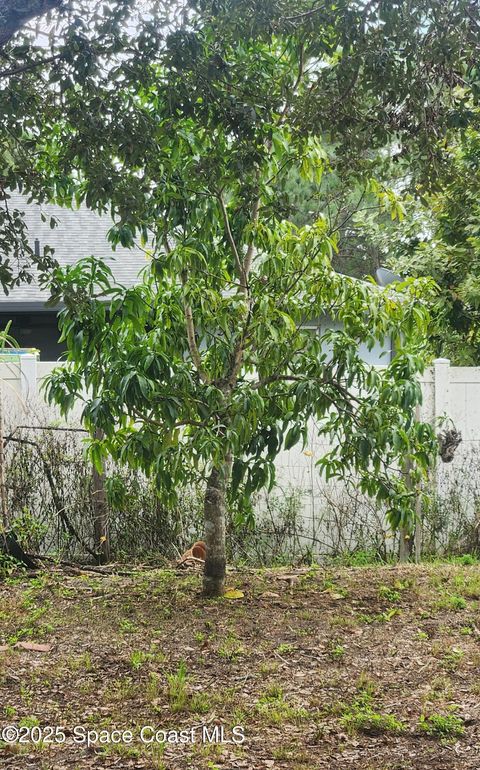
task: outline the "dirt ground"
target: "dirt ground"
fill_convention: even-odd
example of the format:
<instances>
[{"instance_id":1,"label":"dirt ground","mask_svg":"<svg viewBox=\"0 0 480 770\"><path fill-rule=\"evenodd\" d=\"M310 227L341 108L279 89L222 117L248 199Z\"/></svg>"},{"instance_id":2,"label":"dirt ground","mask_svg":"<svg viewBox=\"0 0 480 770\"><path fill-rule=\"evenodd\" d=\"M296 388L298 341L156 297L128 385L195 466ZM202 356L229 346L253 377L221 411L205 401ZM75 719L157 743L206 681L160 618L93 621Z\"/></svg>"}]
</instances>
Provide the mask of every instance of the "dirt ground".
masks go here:
<instances>
[{"instance_id":1,"label":"dirt ground","mask_svg":"<svg viewBox=\"0 0 480 770\"><path fill-rule=\"evenodd\" d=\"M67 575L52 570L32 578L10 579L0 584L0 644L4 648L0 653L0 723L4 739L0 746L0 768L11 770L83 770L101 768L164 770L250 768L412 770L480 769L480 621L478 614L480 591L480 566L443 564L426 566L250 571L229 573L230 598L206 601L200 595L201 575L170 570L143 571L130 576Z\"/></svg>"}]
</instances>

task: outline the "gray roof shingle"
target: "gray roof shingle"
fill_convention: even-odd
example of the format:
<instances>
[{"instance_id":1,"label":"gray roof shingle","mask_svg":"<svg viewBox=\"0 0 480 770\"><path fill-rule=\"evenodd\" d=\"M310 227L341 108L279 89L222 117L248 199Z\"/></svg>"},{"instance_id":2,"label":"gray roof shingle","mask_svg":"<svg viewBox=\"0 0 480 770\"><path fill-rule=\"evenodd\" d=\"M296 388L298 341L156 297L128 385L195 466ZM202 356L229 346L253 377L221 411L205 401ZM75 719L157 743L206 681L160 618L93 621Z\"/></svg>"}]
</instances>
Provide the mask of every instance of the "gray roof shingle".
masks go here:
<instances>
[{"instance_id":1,"label":"gray roof shingle","mask_svg":"<svg viewBox=\"0 0 480 770\"><path fill-rule=\"evenodd\" d=\"M31 245L33 249L35 238L39 240L41 254L45 244L55 249L54 257L62 265L73 264L82 258L93 255L104 259L110 267L118 283L132 287L137 281L139 273L148 263L148 259L144 251L139 248L127 249L118 245L114 252L106 236L113 223L107 215L101 216L83 206L78 209L68 209L52 204L27 203L27 196L12 192L8 201L9 210L15 209L24 212L24 219L28 229ZM7 296L0 291L0 310L42 309L48 298L48 292L41 289L34 280L31 284L25 283L12 289ZM50 229L50 217L55 217L59 224L54 229ZM44 223L41 217L42 212L47 219Z\"/></svg>"}]
</instances>

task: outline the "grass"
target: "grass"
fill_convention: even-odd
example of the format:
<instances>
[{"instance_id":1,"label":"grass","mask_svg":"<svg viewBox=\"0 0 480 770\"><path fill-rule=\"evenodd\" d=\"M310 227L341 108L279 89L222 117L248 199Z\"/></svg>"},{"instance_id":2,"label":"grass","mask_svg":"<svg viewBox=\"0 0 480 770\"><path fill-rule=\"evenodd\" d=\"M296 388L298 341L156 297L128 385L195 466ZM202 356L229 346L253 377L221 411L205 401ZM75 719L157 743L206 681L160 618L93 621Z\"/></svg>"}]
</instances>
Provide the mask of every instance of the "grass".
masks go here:
<instances>
[{"instance_id":1,"label":"grass","mask_svg":"<svg viewBox=\"0 0 480 770\"><path fill-rule=\"evenodd\" d=\"M297 724L308 719L309 713L305 708L293 704L288 701L283 689L280 685L273 683L260 695L256 707L257 714L268 724L280 726L289 723Z\"/></svg>"},{"instance_id":2,"label":"grass","mask_svg":"<svg viewBox=\"0 0 480 770\"><path fill-rule=\"evenodd\" d=\"M340 720L343 727L348 733L364 733L368 735L378 735L384 733L390 733L399 734L405 731L406 727L405 723L401 721L391 714L378 711L374 707L372 695L364 690L349 706L345 706Z\"/></svg>"},{"instance_id":3,"label":"grass","mask_svg":"<svg viewBox=\"0 0 480 770\"><path fill-rule=\"evenodd\" d=\"M464 721L454 713L446 714L431 713L427 716L422 714L419 721L418 729L425 734L431 737L437 737L449 740L463 736L465 732Z\"/></svg>"},{"instance_id":4,"label":"grass","mask_svg":"<svg viewBox=\"0 0 480 770\"><path fill-rule=\"evenodd\" d=\"M301 577L291 585L285 578L293 570L231 571L228 584L244 593L242 603L202 601L200 575L153 569L130 577L70 577L58 572L0 583L0 645L16 639L47 638L52 648L44 653L12 648L0 654L0 698L4 723L83 725L132 729L137 735L142 724L155 724L170 729L186 729L193 724L223 725L228 736L235 724L245 727L245 745L220 744L207 747L178 744L108 748L96 758L71 746L43 747L39 755L28 745L8 755L8 769L64 767L90 770L93 761L132 770L137 765L144 770L234 768L236 760L252 767L283 767L287 770L308 770L345 764L338 756L356 756L351 766L389 770L406 757L408 770L424 765L430 751L439 767L451 767L451 741L460 741L455 770L468 770L462 747L480 744L480 727L475 720L462 721L461 713L470 713L480 691L475 674L480 663L475 598L480 586L480 565L451 562L447 564L336 567L294 570Z\"/></svg>"}]
</instances>

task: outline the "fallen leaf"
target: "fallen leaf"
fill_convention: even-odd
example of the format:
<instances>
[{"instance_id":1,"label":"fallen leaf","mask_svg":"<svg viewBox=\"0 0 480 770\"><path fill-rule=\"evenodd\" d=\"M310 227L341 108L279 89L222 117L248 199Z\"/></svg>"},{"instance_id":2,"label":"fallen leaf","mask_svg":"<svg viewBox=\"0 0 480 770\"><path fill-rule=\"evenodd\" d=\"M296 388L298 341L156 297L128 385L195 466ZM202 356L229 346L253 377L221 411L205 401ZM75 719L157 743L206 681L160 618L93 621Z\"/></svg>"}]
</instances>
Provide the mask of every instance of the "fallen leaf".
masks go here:
<instances>
[{"instance_id":1,"label":"fallen leaf","mask_svg":"<svg viewBox=\"0 0 480 770\"><path fill-rule=\"evenodd\" d=\"M22 642L17 642L14 646L27 650L32 651L44 652L48 652L52 649L52 645L48 644L43 644L31 642L24 642L20 641Z\"/></svg>"},{"instance_id":2,"label":"fallen leaf","mask_svg":"<svg viewBox=\"0 0 480 770\"><path fill-rule=\"evenodd\" d=\"M240 590L232 588L227 588L224 594L223 593L224 598L229 599L239 599L244 597L244 593Z\"/></svg>"},{"instance_id":3,"label":"fallen leaf","mask_svg":"<svg viewBox=\"0 0 480 770\"><path fill-rule=\"evenodd\" d=\"M280 598L280 596L278 593L267 591L265 591L265 592L261 594L261 598Z\"/></svg>"}]
</instances>

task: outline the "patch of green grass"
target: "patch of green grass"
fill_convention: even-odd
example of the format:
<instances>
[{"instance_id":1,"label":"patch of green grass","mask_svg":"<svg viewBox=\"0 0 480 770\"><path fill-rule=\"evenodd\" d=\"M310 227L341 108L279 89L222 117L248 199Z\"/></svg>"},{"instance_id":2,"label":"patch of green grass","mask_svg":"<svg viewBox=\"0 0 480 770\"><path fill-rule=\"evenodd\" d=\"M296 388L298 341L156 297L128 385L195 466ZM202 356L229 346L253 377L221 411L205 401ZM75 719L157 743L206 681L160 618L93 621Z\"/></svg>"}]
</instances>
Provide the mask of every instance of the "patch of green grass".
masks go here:
<instances>
[{"instance_id":1,"label":"patch of green grass","mask_svg":"<svg viewBox=\"0 0 480 770\"><path fill-rule=\"evenodd\" d=\"M454 610L455 611L462 610L466 609L467 605L466 599L462 596L455 594L451 594L447 593L440 599L435 602L435 608L438 609Z\"/></svg>"},{"instance_id":2,"label":"patch of green grass","mask_svg":"<svg viewBox=\"0 0 480 770\"><path fill-rule=\"evenodd\" d=\"M137 684L129 677L121 677L112 680L107 687L104 694L105 703L111 701L116 702L120 702L132 699L135 695L137 690Z\"/></svg>"},{"instance_id":3,"label":"patch of green grass","mask_svg":"<svg viewBox=\"0 0 480 770\"><path fill-rule=\"evenodd\" d=\"M332 579L325 579L323 583L322 591L329 593L334 598L346 598L349 594L348 589L335 583Z\"/></svg>"},{"instance_id":4,"label":"patch of green grass","mask_svg":"<svg viewBox=\"0 0 480 770\"><path fill-rule=\"evenodd\" d=\"M378 590L379 597L388 601L389 602L394 603L400 601L401 595L399 591L385 585L381 585Z\"/></svg>"},{"instance_id":5,"label":"patch of green grass","mask_svg":"<svg viewBox=\"0 0 480 770\"><path fill-rule=\"evenodd\" d=\"M278 671L279 667L278 661L268 660L261 663L259 668L259 672L262 677L266 677L270 676Z\"/></svg>"},{"instance_id":6,"label":"patch of green grass","mask_svg":"<svg viewBox=\"0 0 480 770\"><path fill-rule=\"evenodd\" d=\"M246 652L245 647L237 637L234 632L230 631L226 637L220 645L218 649L218 654L223 658L232 662L236 660Z\"/></svg>"},{"instance_id":7,"label":"patch of green grass","mask_svg":"<svg viewBox=\"0 0 480 770\"><path fill-rule=\"evenodd\" d=\"M355 618L351 616L339 615L334 615L329 618L329 623L331 627L345 628L349 628L356 627L357 623Z\"/></svg>"},{"instance_id":8,"label":"patch of green grass","mask_svg":"<svg viewBox=\"0 0 480 770\"><path fill-rule=\"evenodd\" d=\"M96 750L99 756L109 757L114 756L129 758L136 758L140 756L140 748L123 743L109 743L97 747Z\"/></svg>"},{"instance_id":9,"label":"patch of green grass","mask_svg":"<svg viewBox=\"0 0 480 770\"><path fill-rule=\"evenodd\" d=\"M416 639L419 641L424 641L429 639L428 633L424 632L425 631L418 630L416 633Z\"/></svg>"},{"instance_id":10,"label":"patch of green grass","mask_svg":"<svg viewBox=\"0 0 480 770\"><path fill-rule=\"evenodd\" d=\"M451 739L460 737L465 733L464 721L454 713L446 714L433 713L428 715L421 715L418 725L419 730L432 737L436 737L446 739Z\"/></svg>"},{"instance_id":11,"label":"patch of green grass","mask_svg":"<svg viewBox=\"0 0 480 770\"><path fill-rule=\"evenodd\" d=\"M181 661L176 672L172 674L167 674L167 681L168 685L167 689L167 693L171 709L174 713L186 710L186 706L188 698L187 677L187 671L185 663Z\"/></svg>"},{"instance_id":12,"label":"patch of green grass","mask_svg":"<svg viewBox=\"0 0 480 770\"><path fill-rule=\"evenodd\" d=\"M255 709L258 715L262 717L267 723L274 725L280 725L286 723L293 723L297 724L306 720L309 716L308 711L302 707L295 706L288 702L280 685L275 684L271 684L258 699Z\"/></svg>"},{"instance_id":13,"label":"patch of green grass","mask_svg":"<svg viewBox=\"0 0 480 770\"><path fill-rule=\"evenodd\" d=\"M375 549L367 549L365 550L360 550L349 553L347 552L339 556L332 559L331 562L337 566L355 567L381 565L386 563L379 555Z\"/></svg>"},{"instance_id":14,"label":"patch of green grass","mask_svg":"<svg viewBox=\"0 0 480 770\"><path fill-rule=\"evenodd\" d=\"M453 671L457 669L464 657L464 652L457 648L451 647L453 648L448 649L443 656L442 664L445 669L449 671Z\"/></svg>"},{"instance_id":15,"label":"patch of green grass","mask_svg":"<svg viewBox=\"0 0 480 770\"><path fill-rule=\"evenodd\" d=\"M282 643L277 646L276 652L280 655L290 655L294 652L295 648L294 644L288 643Z\"/></svg>"},{"instance_id":16,"label":"patch of green grass","mask_svg":"<svg viewBox=\"0 0 480 770\"><path fill-rule=\"evenodd\" d=\"M453 696L452 680L447 676L436 676L431 682L428 692L428 700L450 700Z\"/></svg>"},{"instance_id":17,"label":"patch of green grass","mask_svg":"<svg viewBox=\"0 0 480 770\"><path fill-rule=\"evenodd\" d=\"M339 661L343 659L345 655L346 651L345 646L339 643L332 639L328 646L328 654L332 660Z\"/></svg>"},{"instance_id":18,"label":"patch of green grass","mask_svg":"<svg viewBox=\"0 0 480 770\"><path fill-rule=\"evenodd\" d=\"M19 727L24 727L30 729L34 727L39 727L40 723L38 718L32 715L33 716L27 716L22 718L19 722Z\"/></svg>"},{"instance_id":19,"label":"patch of green grass","mask_svg":"<svg viewBox=\"0 0 480 770\"><path fill-rule=\"evenodd\" d=\"M8 643L13 645L18 641L25 639L43 639L47 635L53 631L55 627L52 622L41 622L51 609L51 602L46 601L40 606L37 605L32 597L32 592L29 588L24 594L21 604L22 609L27 610L27 614L22 619L21 623L14 632L8 639Z\"/></svg>"},{"instance_id":20,"label":"patch of green grass","mask_svg":"<svg viewBox=\"0 0 480 770\"><path fill-rule=\"evenodd\" d=\"M130 665L134 670L138 670L142 668L147 662L151 660L155 657L153 653L148 653L144 651L138 650L133 650L130 656Z\"/></svg>"},{"instance_id":21,"label":"patch of green grass","mask_svg":"<svg viewBox=\"0 0 480 770\"><path fill-rule=\"evenodd\" d=\"M78 656L72 656L68 659L67 664L69 669L73 671L86 670L84 671L89 672L93 670L93 665L91 655L88 651Z\"/></svg>"},{"instance_id":22,"label":"patch of green grass","mask_svg":"<svg viewBox=\"0 0 480 770\"><path fill-rule=\"evenodd\" d=\"M377 614L373 615L361 613L357 616L359 621L367 624L371 624L376 622L383 623L389 622L396 616L400 614L400 609L394 607Z\"/></svg>"},{"instance_id":23,"label":"patch of green grass","mask_svg":"<svg viewBox=\"0 0 480 770\"><path fill-rule=\"evenodd\" d=\"M372 698L377 692L377 685L375 681L364 671L362 671L359 676L356 684L358 692L365 693Z\"/></svg>"},{"instance_id":24,"label":"patch of green grass","mask_svg":"<svg viewBox=\"0 0 480 770\"><path fill-rule=\"evenodd\" d=\"M148 700L152 701L157 699L160 693L161 688L160 685L160 677L158 673L154 672L150 672L148 680L146 687L146 695Z\"/></svg>"},{"instance_id":25,"label":"patch of green grass","mask_svg":"<svg viewBox=\"0 0 480 770\"><path fill-rule=\"evenodd\" d=\"M382 713L374 709L372 696L367 692L362 692L353 702L350 706L345 706L340 720L343 728L350 734L358 732L373 735L390 732L398 735L406 730L406 724L397 719L394 715Z\"/></svg>"},{"instance_id":26,"label":"patch of green grass","mask_svg":"<svg viewBox=\"0 0 480 770\"><path fill-rule=\"evenodd\" d=\"M185 663L181 661L176 672L172 674L167 674L167 694L170 705L170 708L173 713L185 712L196 713L207 713L210 707L208 694L203 692L191 693L188 684L188 677Z\"/></svg>"},{"instance_id":27,"label":"patch of green grass","mask_svg":"<svg viewBox=\"0 0 480 770\"><path fill-rule=\"evenodd\" d=\"M132 633L134 632L136 628L135 624L131 621L127 619L122 619L119 624L119 630L123 633Z\"/></svg>"}]
</instances>

